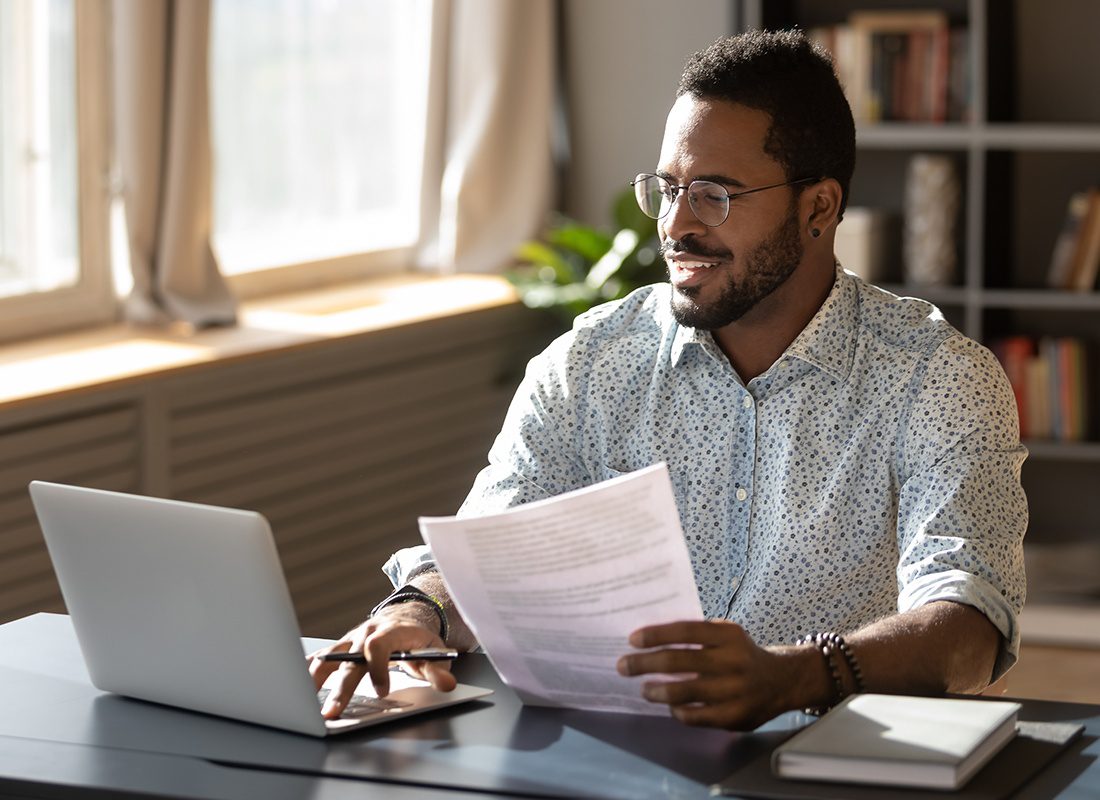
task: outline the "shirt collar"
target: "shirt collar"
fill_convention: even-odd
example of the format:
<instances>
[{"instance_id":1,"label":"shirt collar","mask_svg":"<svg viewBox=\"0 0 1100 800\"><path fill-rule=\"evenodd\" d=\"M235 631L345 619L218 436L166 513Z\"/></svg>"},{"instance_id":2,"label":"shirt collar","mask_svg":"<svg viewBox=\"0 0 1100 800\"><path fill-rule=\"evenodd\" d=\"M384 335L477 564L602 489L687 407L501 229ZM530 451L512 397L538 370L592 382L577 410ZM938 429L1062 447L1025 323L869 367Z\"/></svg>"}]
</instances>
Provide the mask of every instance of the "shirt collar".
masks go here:
<instances>
[{"instance_id":1,"label":"shirt collar","mask_svg":"<svg viewBox=\"0 0 1100 800\"><path fill-rule=\"evenodd\" d=\"M845 380L850 372L854 357L858 320L858 288L856 279L837 264L834 284L822 306L777 362L790 357L798 358L826 372L841 381ZM671 352L671 359L674 366L678 364L688 346L694 344L705 349L718 347L708 331L677 325Z\"/></svg>"},{"instance_id":2,"label":"shirt collar","mask_svg":"<svg viewBox=\"0 0 1100 800\"><path fill-rule=\"evenodd\" d=\"M859 308L857 279L838 265L833 286L821 307L779 360L788 357L798 358L824 371L838 380L845 381L851 370L856 348Z\"/></svg>"},{"instance_id":3,"label":"shirt collar","mask_svg":"<svg viewBox=\"0 0 1100 800\"><path fill-rule=\"evenodd\" d=\"M682 357L689 346L694 345L701 347L705 350L709 347L716 347L710 332L676 324L676 329L672 345L671 358L673 366L678 366Z\"/></svg>"}]
</instances>

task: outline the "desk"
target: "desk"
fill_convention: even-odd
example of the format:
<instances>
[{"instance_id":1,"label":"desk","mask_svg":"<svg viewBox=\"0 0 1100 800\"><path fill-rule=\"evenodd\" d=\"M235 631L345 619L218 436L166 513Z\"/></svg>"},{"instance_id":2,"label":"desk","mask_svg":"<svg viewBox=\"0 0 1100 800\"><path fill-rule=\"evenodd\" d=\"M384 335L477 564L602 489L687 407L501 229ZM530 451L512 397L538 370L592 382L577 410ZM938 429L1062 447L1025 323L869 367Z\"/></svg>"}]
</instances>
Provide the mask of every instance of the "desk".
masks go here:
<instances>
[{"instance_id":1,"label":"desk","mask_svg":"<svg viewBox=\"0 0 1100 800\"><path fill-rule=\"evenodd\" d=\"M721 780L767 748L779 734L806 723L801 713L784 714L752 735L688 728L670 719L523 707L481 656L463 655L454 667L461 680L495 689L492 698L324 741L101 693L90 685L69 620L63 615L40 614L0 626L0 796L21 798L137 796L208 798L270 797L285 800L364 798L481 797L706 798L710 784ZM1097 798L1100 794L1100 706L1024 701L1023 719L1085 722L1087 733L1025 789L1027 798Z\"/></svg>"}]
</instances>

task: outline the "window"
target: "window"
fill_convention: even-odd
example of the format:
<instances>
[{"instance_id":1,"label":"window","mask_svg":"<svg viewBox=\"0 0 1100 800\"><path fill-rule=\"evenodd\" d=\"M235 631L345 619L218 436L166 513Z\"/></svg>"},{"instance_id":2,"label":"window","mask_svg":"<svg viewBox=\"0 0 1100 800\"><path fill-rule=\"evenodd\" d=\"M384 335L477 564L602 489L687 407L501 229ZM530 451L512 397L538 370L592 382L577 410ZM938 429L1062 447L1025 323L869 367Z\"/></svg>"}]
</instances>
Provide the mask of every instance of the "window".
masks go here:
<instances>
[{"instance_id":1,"label":"window","mask_svg":"<svg viewBox=\"0 0 1100 800\"><path fill-rule=\"evenodd\" d=\"M356 275L408 263L419 232L422 163L424 159L432 3L424 0L223 0L214 3L210 68L214 154L214 239L222 268L239 294L317 283L341 271Z\"/></svg>"},{"instance_id":2,"label":"window","mask_svg":"<svg viewBox=\"0 0 1100 800\"><path fill-rule=\"evenodd\" d=\"M106 54L105 3L69 0L4 0L0 5L0 129L0 337L8 338L107 319L115 310L106 245Z\"/></svg>"}]
</instances>

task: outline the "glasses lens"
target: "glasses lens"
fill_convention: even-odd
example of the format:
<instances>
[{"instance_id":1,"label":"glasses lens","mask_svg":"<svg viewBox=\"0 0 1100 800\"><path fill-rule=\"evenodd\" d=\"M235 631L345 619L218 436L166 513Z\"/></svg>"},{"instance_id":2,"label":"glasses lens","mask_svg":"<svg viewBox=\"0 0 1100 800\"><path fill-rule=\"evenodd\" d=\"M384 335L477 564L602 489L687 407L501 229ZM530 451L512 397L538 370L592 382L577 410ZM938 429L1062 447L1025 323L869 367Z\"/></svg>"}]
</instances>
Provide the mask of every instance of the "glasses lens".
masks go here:
<instances>
[{"instance_id":1,"label":"glasses lens","mask_svg":"<svg viewBox=\"0 0 1100 800\"><path fill-rule=\"evenodd\" d=\"M635 178L634 185L636 198L640 208L649 218L660 219L669 210L669 195L671 190L667 182L658 176L647 174L640 174Z\"/></svg>"},{"instance_id":2,"label":"glasses lens","mask_svg":"<svg viewBox=\"0 0 1100 800\"><path fill-rule=\"evenodd\" d=\"M707 181L693 181L690 185L687 193L689 204L698 219L704 224L712 227L721 225L727 217L729 208L729 198L725 189L720 185Z\"/></svg>"}]
</instances>

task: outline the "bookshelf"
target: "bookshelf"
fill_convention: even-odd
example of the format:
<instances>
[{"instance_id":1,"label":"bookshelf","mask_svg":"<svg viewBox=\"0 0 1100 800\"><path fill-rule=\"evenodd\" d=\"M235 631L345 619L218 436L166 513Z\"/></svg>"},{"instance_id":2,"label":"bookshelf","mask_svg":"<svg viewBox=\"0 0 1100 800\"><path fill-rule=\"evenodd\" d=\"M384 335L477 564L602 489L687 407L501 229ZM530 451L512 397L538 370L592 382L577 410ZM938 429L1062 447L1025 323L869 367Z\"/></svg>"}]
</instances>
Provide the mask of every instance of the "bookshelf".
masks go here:
<instances>
[{"instance_id":1,"label":"bookshelf","mask_svg":"<svg viewBox=\"0 0 1100 800\"><path fill-rule=\"evenodd\" d=\"M1100 575L1079 582L1072 592L1062 592L1069 581L1030 572L1031 562L1051 564L1050 554L1094 549L1100 558L1100 314L1100 292L1073 292L1045 288L1048 268L1070 196L1100 182L1100 84L1094 77L1100 66L1100 52L1092 32L1100 28L1100 4L1086 0L741 0L736 17L741 28L826 28L849 24L853 12L941 12L953 28L965 31L969 62L967 81L969 108L963 119L938 122L857 121L857 163L849 205L874 208L900 220L903 214L907 163L916 153L946 154L954 163L962 191L956 238L957 266L954 279L944 286L906 286L901 277L902 250L898 231L882 286L898 294L922 297L936 304L960 330L984 343L1015 335L1075 337L1088 348L1086 416L1090 423L1084 440L1024 439L1031 453L1022 475L1032 514L1024 550L1029 554L1029 583L1033 600L1078 604L1094 613L1100 606ZM1074 568L1068 555L1061 563L1066 571Z\"/></svg>"}]
</instances>

